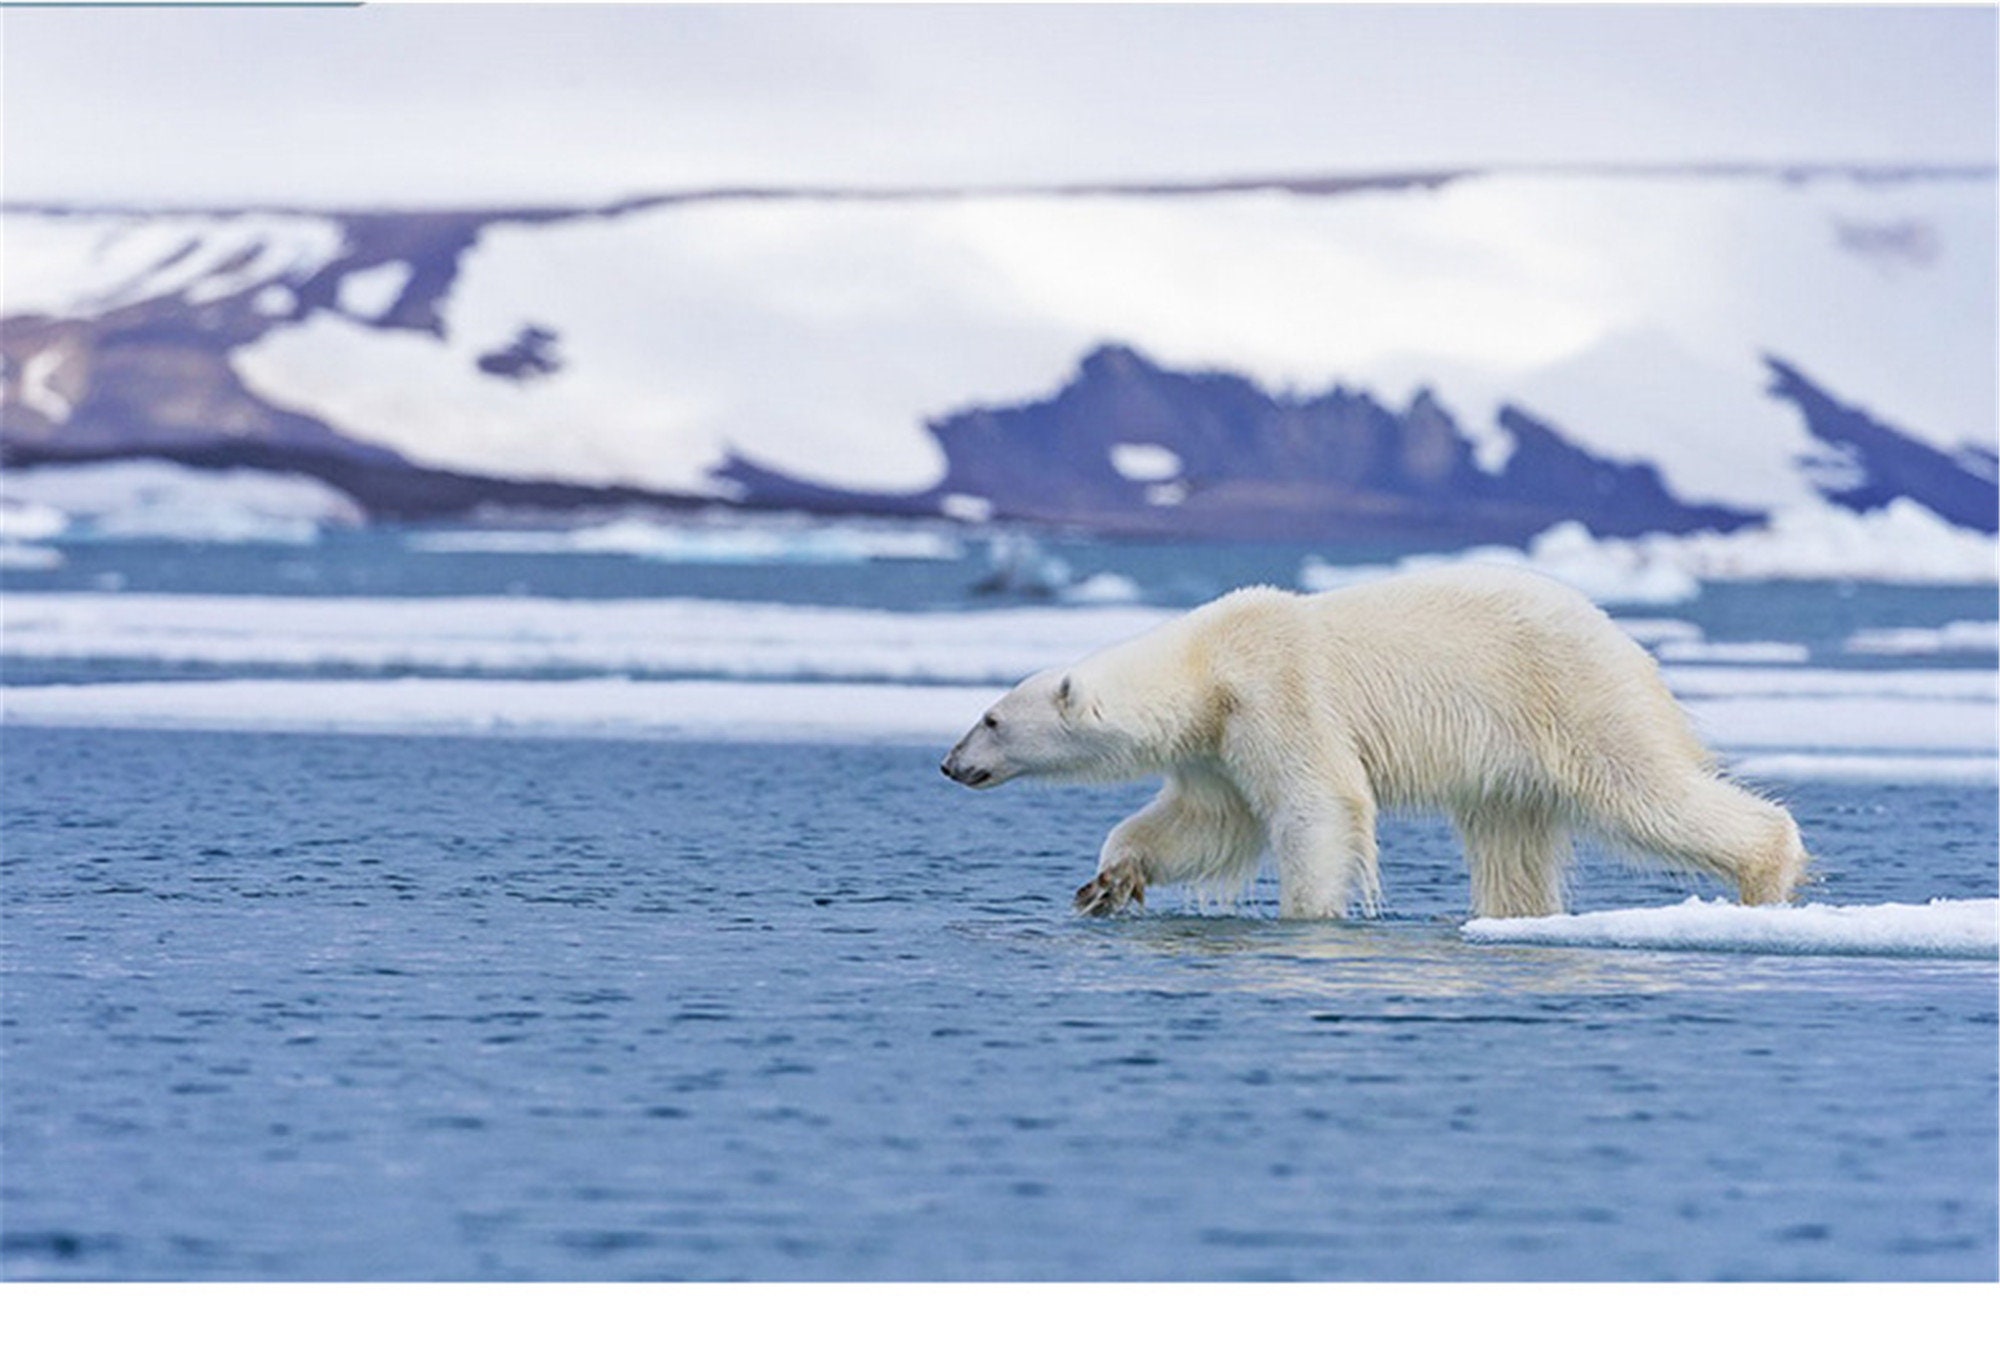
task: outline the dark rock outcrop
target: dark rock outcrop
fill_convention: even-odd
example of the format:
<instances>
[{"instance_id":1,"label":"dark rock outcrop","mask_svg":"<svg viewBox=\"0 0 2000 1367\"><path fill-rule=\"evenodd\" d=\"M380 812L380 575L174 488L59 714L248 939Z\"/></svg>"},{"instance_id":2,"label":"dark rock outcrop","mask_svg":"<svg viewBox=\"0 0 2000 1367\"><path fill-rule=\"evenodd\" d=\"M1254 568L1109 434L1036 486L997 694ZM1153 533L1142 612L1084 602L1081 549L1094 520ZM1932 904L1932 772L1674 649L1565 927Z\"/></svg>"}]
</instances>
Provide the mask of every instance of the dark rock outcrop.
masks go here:
<instances>
[{"instance_id":1,"label":"dark rock outcrop","mask_svg":"<svg viewBox=\"0 0 2000 1367\"><path fill-rule=\"evenodd\" d=\"M1322 537L1521 541L1560 521L1576 519L1600 534L1733 528L1761 519L1753 512L1676 500L1650 464L1614 460L1589 452L1522 410L1509 407L1499 416L1515 447L1499 474L1483 471L1452 415L1426 390L1398 412L1364 391L1339 386L1310 395L1271 394L1238 374L1163 369L1129 347L1104 346L1085 356L1076 375L1051 398L1015 406L965 409L929 424L948 462L947 475L927 496L852 496L773 473L737 454L717 472L754 505L880 512L940 509L950 500L976 500L998 517L1122 533L1238 537ZM1174 469L1155 478L1121 473L1116 453L1132 446L1170 452Z\"/></svg>"},{"instance_id":2,"label":"dark rock outcrop","mask_svg":"<svg viewBox=\"0 0 2000 1367\"><path fill-rule=\"evenodd\" d=\"M1859 512L1882 507L1900 496L1919 502L1955 524L1990 534L2000 527L2000 458L1993 449L1969 445L1946 451L1927 444L1874 418L1864 409L1842 403L1785 361L1766 355L1772 378L1769 393L1796 405L1812 437L1825 444L1827 452L1800 457L1802 466L1824 498Z\"/></svg>"}]
</instances>

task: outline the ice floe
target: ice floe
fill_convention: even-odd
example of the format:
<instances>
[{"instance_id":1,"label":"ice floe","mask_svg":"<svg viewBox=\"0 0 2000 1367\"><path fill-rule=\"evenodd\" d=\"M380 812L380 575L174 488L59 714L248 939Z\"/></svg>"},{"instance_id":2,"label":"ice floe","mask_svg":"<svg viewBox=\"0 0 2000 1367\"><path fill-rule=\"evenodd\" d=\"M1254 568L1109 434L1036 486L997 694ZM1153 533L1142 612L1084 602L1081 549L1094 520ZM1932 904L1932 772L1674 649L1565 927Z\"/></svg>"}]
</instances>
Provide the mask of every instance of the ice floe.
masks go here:
<instances>
[{"instance_id":1,"label":"ice floe","mask_svg":"<svg viewBox=\"0 0 2000 1367\"><path fill-rule=\"evenodd\" d=\"M604 554L688 564L823 563L904 560L953 560L964 552L959 539L944 531L919 528L834 524L666 522L635 516L572 528L544 530L462 529L414 533L404 539L409 549L437 553L509 554Z\"/></svg>"},{"instance_id":2,"label":"ice floe","mask_svg":"<svg viewBox=\"0 0 2000 1367\"><path fill-rule=\"evenodd\" d=\"M1934 628L1905 627L1864 630L1850 635L1842 648L1849 654L1874 655L1992 654L2000 650L2000 623L1992 620L1959 620Z\"/></svg>"},{"instance_id":3,"label":"ice floe","mask_svg":"<svg viewBox=\"0 0 2000 1367\"><path fill-rule=\"evenodd\" d=\"M244 469L215 471L192 469L161 459L136 459L83 464L49 465L7 472L6 487L10 498L53 510L77 526L60 529L106 539L149 539L200 542L306 544L316 539L324 526L361 526L366 515L352 499L325 483L303 475Z\"/></svg>"},{"instance_id":4,"label":"ice floe","mask_svg":"<svg viewBox=\"0 0 2000 1367\"><path fill-rule=\"evenodd\" d=\"M617 678L558 680L405 678L352 680L245 680L0 687L0 720L8 724L141 729L416 734L587 736L719 739L784 742L903 741L941 743L958 736L993 698L993 689L977 687L910 687L887 684L727 682L700 680L646 681Z\"/></svg>"},{"instance_id":5,"label":"ice floe","mask_svg":"<svg viewBox=\"0 0 2000 1367\"><path fill-rule=\"evenodd\" d=\"M991 701L1003 683L903 682L935 657L885 664L879 678L637 679L621 676L572 679L467 677L307 679L283 678L10 686L0 690L0 715L9 724L182 728L487 732L515 730L759 739L808 737L830 743L894 739L951 740ZM1992 703L1916 698L1895 706L1853 695L1815 698L1709 698L1689 705L1698 727L1744 777L1841 782L1992 782L1995 763ZM157 658L239 663L218 633L194 657L163 649ZM488 664L507 657L504 643L461 644L463 662ZM352 665L391 668L407 663L392 651L374 659L346 656ZM5 626L10 652L16 632L15 597ZM741 666L741 642L723 653ZM239 654L269 657L253 643Z\"/></svg>"},{"instance_id":6,"label":"ice floe","mask_svg":"<svg viewBox=\"0 0 2000 1367\"><path fill-rule=\"evenodd\" d=\"M1934 900L1924 904L1742 906L1722 901L1693 898L1675 905L1522 919L1474 919L1461 928L1465 939L1480 944L1742 952L1799 955L1879 955L1958 958L1993 958L2000 947L2000 902L1993 899Z\"/></svg>"},{"instance_id":7,"label":"ice floe","mask_svg":"<svg viewBox=\"0 0 2000 1367\"><path fill-rule=\"evenodd\" d=\"M7 498L0 500L0 541L15 542L47 540L61 535L70 526L70 518L60 510L46 505Z\"/></svg>"},{"instance_id":8,"label":"ice floe","mask_svg":"<svg viewBox=\"0 0 2000 1367\"><path fill-rule=\"evenodd\" d=\"M1811 658L1810 648L1800 643L1763 641L1718 642L1703 640L1674 639L1660 642L1655 647L1655 653L1661 661L1754 664L1804 663Z\"/></svg>"},{"instance_id":9,"label":"ice floe","mask_svg":"<svg viewBox=\"0 0 2000 1367\"><path fill-rule=\"evenodd\" d=\"M1906 754L1888 753L1762 752L1737 755L1728 768L1738 779L1879 784L1889 785L1924 784L1960 786L1994 786L2000 783L2000 763L1993 754Z\"/></svg>"},{"instance_id":10,"label":"ice floe","mask_svg":"<svg viewBox=\"0 0 2000 1367\"><path fill-rule=\"evenodd\" d=\"M614 671L763 678L830 678L1007 684L1039 669L1149 629L1172 614L1146 608L1023 606L990 610L930 613L697 599L575 600L524 597L370 598L149 594L39 593L7 595L0 605L5 627L0 646L10 658L125 659L238 667L404 669L459 672Z\"/></svg>"},{"instance_id":11,"label":"ice floe","mask_svg":"<svg viewBox=\"0 0 2000 1367\"><path fill-rule=\"evenodd\" d=\"M0 569L37 571L58 569L65 564L66 560L62 553L53 547L0 540Z\"/></svg>"},{"instance_id":12,"label":"ice floe","mask_svg":"<svg viewBox=\"0 0 2000 1367\"><path fill-rule=\"evenodd\" d=\"M1603 604L1669 605L1697 598L1702 582L1804 580L1928 584L1993 584L2000 575L1996 539L1952 525L1915 502L1902 499L1866 514L1812 501L1776 510L1768 526L1681 535L1652 534L1633 539L1595 538L1578 523L1563 523L1533 538L1525 551L1506 546L1483 546L1456 553L1409 556L1392 566L1341 566L1308 556L1299 570L1300 587L1315 591L1378 578L1394 572L1462 562L1509 564L1533 569L1568 584Z\"/></svg>"}]
</instances>

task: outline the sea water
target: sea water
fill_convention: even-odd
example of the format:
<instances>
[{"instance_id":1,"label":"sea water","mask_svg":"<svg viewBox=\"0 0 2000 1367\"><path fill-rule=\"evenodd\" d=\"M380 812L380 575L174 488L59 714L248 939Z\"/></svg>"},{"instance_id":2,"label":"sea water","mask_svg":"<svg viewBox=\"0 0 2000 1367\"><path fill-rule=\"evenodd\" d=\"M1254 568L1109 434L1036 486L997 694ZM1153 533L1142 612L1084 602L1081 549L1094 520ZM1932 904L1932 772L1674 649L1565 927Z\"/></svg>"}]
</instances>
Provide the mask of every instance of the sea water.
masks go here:
<instances>
[{"instance_id":1,"label":"sea water","mask_svg":"<svg viewBox=\"0 0 2000 1367\"><path fill-rule=\"evenodd\" d=\"M1382 916L1331 923L1281 923L1268 882L1223 909L1156 893L1144 915L1088 921L1069 910L1104 832L1149 789L1016 786L980 795L947 784L934 745L218 732L10 725L1 732L0 1271L13 1278L418 1279L1206 1279L1993 1278L1996 1274L1996 990L1994 961L1484 946L1462 939L1468 880L1447 826L1423 819L1384 824ZM203 548L72 549L69 564L151 591L254 594L365 571L383 580L345 593L559 592L580 598L685 593L974 611L968 564L773 569L693 570L519 558L401 558L378 547L367 556L232 547L225 576ZM1867 904L1995 894L1994 787L1991 784L1772 781L1817 855L1815 901ZM1990 591L1742 587L1672 610L1714 639L1795 641L1834 665L1853 632L1992 616ZM1570 889L1577 909L1660 904L1722 889L1697 878L1623 865L1589 852ZM246 673L217 663L7 657L8 686ZM1186 581L1278 577L1246 559L1158 548L1109 564L1167 603ZM1982 658L1921 662L1991 672Z\"/></svg>"}]
</instances>

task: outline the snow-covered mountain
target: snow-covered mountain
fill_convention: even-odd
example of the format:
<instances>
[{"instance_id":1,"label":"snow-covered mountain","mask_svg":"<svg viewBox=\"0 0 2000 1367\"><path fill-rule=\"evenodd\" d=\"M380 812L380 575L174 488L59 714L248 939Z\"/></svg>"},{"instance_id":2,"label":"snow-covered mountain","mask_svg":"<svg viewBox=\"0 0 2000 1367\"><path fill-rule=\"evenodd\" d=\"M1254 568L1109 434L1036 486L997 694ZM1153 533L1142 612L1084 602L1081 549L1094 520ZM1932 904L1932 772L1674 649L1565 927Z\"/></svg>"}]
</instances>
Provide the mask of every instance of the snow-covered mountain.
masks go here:
<instances>
[{"instance_id":1,"label":"snow-covered mountain","mask_svg":"<svg viewBox=\"0 0 2000 1367\"><path fill-rule=\"evenodd\" d=\"M1865 510L1905 496L1985 532L1995 528L1995 203L1991 171L1467 172L1369 180L1030 192L877 194L722 192L579 210L323 214L9 209L4 218L4 440L9 464L136 454L314 472L378 514L439 515L494 501L568 504L650 498L1027 519L1145 532L1400 532L1519 540L1563 519L1612 533L1728 527L1823 496Z\"/></svg>"}]
</instances>

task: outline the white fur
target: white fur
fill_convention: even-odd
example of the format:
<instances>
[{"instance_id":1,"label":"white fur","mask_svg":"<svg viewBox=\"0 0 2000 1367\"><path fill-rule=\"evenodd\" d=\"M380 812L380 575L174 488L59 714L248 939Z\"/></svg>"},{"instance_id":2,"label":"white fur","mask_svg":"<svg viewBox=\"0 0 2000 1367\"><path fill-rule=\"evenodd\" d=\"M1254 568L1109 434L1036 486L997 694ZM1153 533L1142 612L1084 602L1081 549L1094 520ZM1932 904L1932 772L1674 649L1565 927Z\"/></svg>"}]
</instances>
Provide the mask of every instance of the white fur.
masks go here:
<instances>
[{"instance_id":1,"label":"white fur","mask_svg":"<svg viewBox=\"0 0 2000 1367\"><path fill-rule=\"evenodd\" d=\"M1467 846L1476 914L1492 918L1559 913L1571 831L1585 831L1644 854L1734 880L1746 904L1789 899L1807 862L1795 823L1783 809L1722 779L1648 655L1582 595L1531 573L1483 566L1441 569L1308 596L1267 588L1243 589L1066 669L1036 674L999 700L944 761L948 775L982 789L1022 776L1119 782L1164 771L1162 792L1105 840L1097 878L1077 896L1085 910L1113 910L1157 882L1240 887L1269 849L1278 868L1285 916L1342 915L1357 892L1372 902L1377 890L1376 817L1380 808L1438 808L1452 815Z\"/></svg>"}]
</instances>

